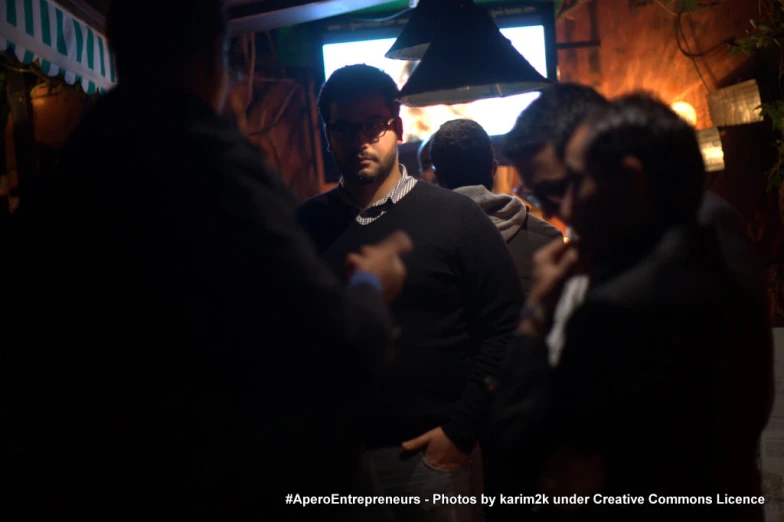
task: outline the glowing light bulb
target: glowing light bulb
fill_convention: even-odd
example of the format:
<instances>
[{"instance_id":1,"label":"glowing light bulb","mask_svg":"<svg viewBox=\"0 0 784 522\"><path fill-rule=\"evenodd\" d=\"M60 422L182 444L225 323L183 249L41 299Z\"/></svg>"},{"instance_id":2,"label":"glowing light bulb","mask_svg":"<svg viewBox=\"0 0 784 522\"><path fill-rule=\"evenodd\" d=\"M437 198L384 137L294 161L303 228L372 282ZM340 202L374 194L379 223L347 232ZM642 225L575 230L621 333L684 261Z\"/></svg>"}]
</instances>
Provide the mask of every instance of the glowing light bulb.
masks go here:
<instances>
[{"instance_id":1,"label":"glowing light bulb","mask_svg":"<svg viewBox=\"0 0 784 522\"><path fill-rule=\"evenodd\" d=\"M670 108L691 125L696 127L697 121L697 116L696 111L693 106L685 102L679 101L671 104Z\"/></svg>"}]
</instances>

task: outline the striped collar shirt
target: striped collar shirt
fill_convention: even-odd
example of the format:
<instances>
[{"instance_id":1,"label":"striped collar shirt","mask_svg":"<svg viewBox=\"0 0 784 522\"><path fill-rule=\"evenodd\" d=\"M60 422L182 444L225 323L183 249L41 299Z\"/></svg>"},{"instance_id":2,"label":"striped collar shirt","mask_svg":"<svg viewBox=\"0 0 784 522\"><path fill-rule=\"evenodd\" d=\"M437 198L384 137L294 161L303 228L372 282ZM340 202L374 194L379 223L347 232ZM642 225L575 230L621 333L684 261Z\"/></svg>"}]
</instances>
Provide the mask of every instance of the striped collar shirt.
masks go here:
<instances>
[{"instance_id":1,"label":"striped collar shirt","mask_svg":"<svg viewBox=\"0 0 784 522\"><path fill-rule=\"evenodd\" d=\"M341 177L337 190L337 194L342 201L347 205L353 208L357 213L355 220L361 225L369 225L385 214L388 209L398 202L409 193L417 182L417 179L409 176L403 164L399 164L401 177L397 184L382 198L368 207L363 209L355 204L351 199L344 187L344 179Z\"/></svg>"}]
</instances>

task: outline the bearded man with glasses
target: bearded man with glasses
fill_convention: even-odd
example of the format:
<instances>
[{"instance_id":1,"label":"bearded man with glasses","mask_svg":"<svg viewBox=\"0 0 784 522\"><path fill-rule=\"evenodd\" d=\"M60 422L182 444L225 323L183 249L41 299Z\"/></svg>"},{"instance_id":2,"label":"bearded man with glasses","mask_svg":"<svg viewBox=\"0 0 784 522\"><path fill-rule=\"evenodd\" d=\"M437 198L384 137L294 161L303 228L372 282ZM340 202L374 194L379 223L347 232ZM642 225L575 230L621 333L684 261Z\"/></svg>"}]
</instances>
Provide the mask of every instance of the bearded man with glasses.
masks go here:
<instances>
[{"instance_id":1,"label":"bearded man with glasses","mask_svg":"<svg viewBox=\"0 0 784 522\"><path fill-rule=\"evenodd\" d=\"M454 522L472 521L476 509L470 503L446 504L433 501L433 494L470 495L471 468L469 456L481 438L490 400L487 384L496 377L521 309L523 296L516 270L502 236L483 210L466 196L414 179L398 161L398 146L403 134L396 83L385 73L367 65L350 65L334 72L319 94L319 110L324 122L329 149L342 175L339 186L304 203L299 210L299 220L323 257L339 277L346 281L346 257L361 251L362 245L386 236L388 231L403 230L409 234L415 248L405 260L408 278L399 295L389 305L397 325L396 354L371 394L357 398L357 435L363 437L365 463L377 490L363 493L421 497L419 504L384 506L396 520ZM358 520L371 520L369 507L360 506Z\"/></svg>"}]
</instances>

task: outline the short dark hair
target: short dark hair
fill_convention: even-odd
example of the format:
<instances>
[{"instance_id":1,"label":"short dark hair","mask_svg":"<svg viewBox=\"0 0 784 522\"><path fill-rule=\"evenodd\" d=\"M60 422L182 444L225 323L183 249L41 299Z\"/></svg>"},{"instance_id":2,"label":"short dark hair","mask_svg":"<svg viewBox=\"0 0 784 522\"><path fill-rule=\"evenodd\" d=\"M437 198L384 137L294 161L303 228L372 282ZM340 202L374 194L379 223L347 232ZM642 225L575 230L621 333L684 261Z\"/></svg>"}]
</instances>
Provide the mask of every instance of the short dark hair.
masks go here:
<instances>
[{"instance_id":1,"label":"short dark hair","mask_svg":"<svg viewBox=\"0 0 784 522\"><path fill-rule=\"evenodd\" d=\"M149 3L138 0L111 0L106 21L108 43L115 57L119 77L149 77L151 73L158 73L175 65L185 64L197 52L208 49L219 38L226 37L228 26L223 0L166 0L156 3L154 9L150 9Z\"/></svg>"},{"instance_id":2,"label":"short dark hair","mask_svg":"<svg viewBox=\"0 0 784 522\"><path fill-rule=\"evenodd\" d=\"M695 220L702 199L704 174L704 161L694 129L664 103L647 93L636 93L619 98L590 117L588 122L591 127L585 150L586 168L591 175L596 177L617 175L624 157L632 156L640 162L653 189L659 221L665 225Z\"/></svg>"},{"instance_id":3,"label":"short dark hair","mask_svg":"<svg viewBox=\"0 0 784 522\"><path fill-rule=\"evenodd\" d=\"M490 138L485 130L476 122L466 119L457 119L445 122L433 136L430 151L433 164L440 184L446 188L453 189L465 186L482 185L491 190L493 186L493 170L494 153Z\"/></svg>"},{"instance_id":4,"label":"short dark hair","mask_svg":"<svg viewBox=\"0 0 784 522\"><path fill-rule=\"evenodd\" d=\"M567 143L576 128L592 111L609 103L604 97L591 87L574 83L561 83L545 88L537 99L520 113L513 128L506 136L504 143L504 155L513 162L528 159L538 153L542 148L551 143L555 145L557 157L562 160Z\"/></svg>"},{"instance_id":5,"label":"short dark hair","mask_svg":"<svg viewBox=\"0 0 784 522\"><path fill-rule=\"evenodd\" d=\"M355 64L340 68L333 72L321 88L318 99L318 109L322 119L325 124L329 123L331 105L336 102L340 103L358 98L367 95L380 94L384 97L385 101L393 116L398 117L400 106L400 91L393 79L386 73L378 68L362 64Z\"/></svg>"}]
</instances>

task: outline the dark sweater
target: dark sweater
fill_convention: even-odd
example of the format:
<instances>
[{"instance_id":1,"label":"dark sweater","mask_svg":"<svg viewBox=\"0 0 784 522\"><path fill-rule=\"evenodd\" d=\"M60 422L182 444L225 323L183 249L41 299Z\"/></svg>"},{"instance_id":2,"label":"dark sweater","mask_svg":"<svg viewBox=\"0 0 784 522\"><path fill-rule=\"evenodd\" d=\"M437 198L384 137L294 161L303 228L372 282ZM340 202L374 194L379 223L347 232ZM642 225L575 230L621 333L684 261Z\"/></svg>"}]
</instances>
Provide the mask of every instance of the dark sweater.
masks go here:
<instances>
[{"instance_id":1,"label":"dark sweater","mask_svg":"<svg viewBox=\"0 0 784 522\"><path fill-rule=\"evenodd\" d=\"M458 193L468 197L481 207L501 233L506 242L517 270L524 294L528 295L531 284L533 268L533 255L540 248L546 245L556 238L562 238L561 232L554 226L530 214L528 208L519 198L506 194L495 194L483 185L467 185L453 189Z\"/></svg>"},{"instance_id":2,"label":"dark sweater","mask_svg":"<svg viewBox=\"0 0 784 522\"><path fill-rule=\"evenodd\" d=\"M773 381L771 373L772 350L764 326L768 319L758 313L753 294L737 279L721 257L722 248L711 229L692 226L674 227L643 257L594 285L567 323L566 343L560 363L551 374L546 362L547 348L543 337L519 336L496 392L492 434L499 450L505 452L509 471L537 470L533 463L559 445L576 450L576 455L601 455L604 477L601 493L608 496L657 494L663 496L759 495L761 481L755 460L760 434L767 422ZM763 513L759 505L716 505L683 504L622 506L589 504L572 513L564 511L535 520L582 522L689 520L762 521ZM517 494L522 488L514 481L502 491ZM522 520L510 510L502 520ZM541 432L545 427L555 429L543 441ZM558 506L541 509L542 516Z\"/></svg>"},{"instance_id":3,"label":"dark sweater","mask_svg":"<svg viewBox=\"0 0 784 522\"><path fill-rule=\"evenodd\" d=\"M405 259L408 274L402 291L390 307L400 329L395 360L379 383L365 410L367 447L393 446L439 426L462 451L469 452L476 442L488 404L484 383L486 377L495 375L516 325L523 298L514 265L502 237L485 213L469 198L426 183L417 183L411 192L370 225L360 225L354 219L354 211L341 201L334 190L310 199L299 208L300 222L313 239L317 248L338 276L345 280L345 257L365 244L377 242L399 228L412 236L414 251Z\"/></svg>"}]
</instances>

